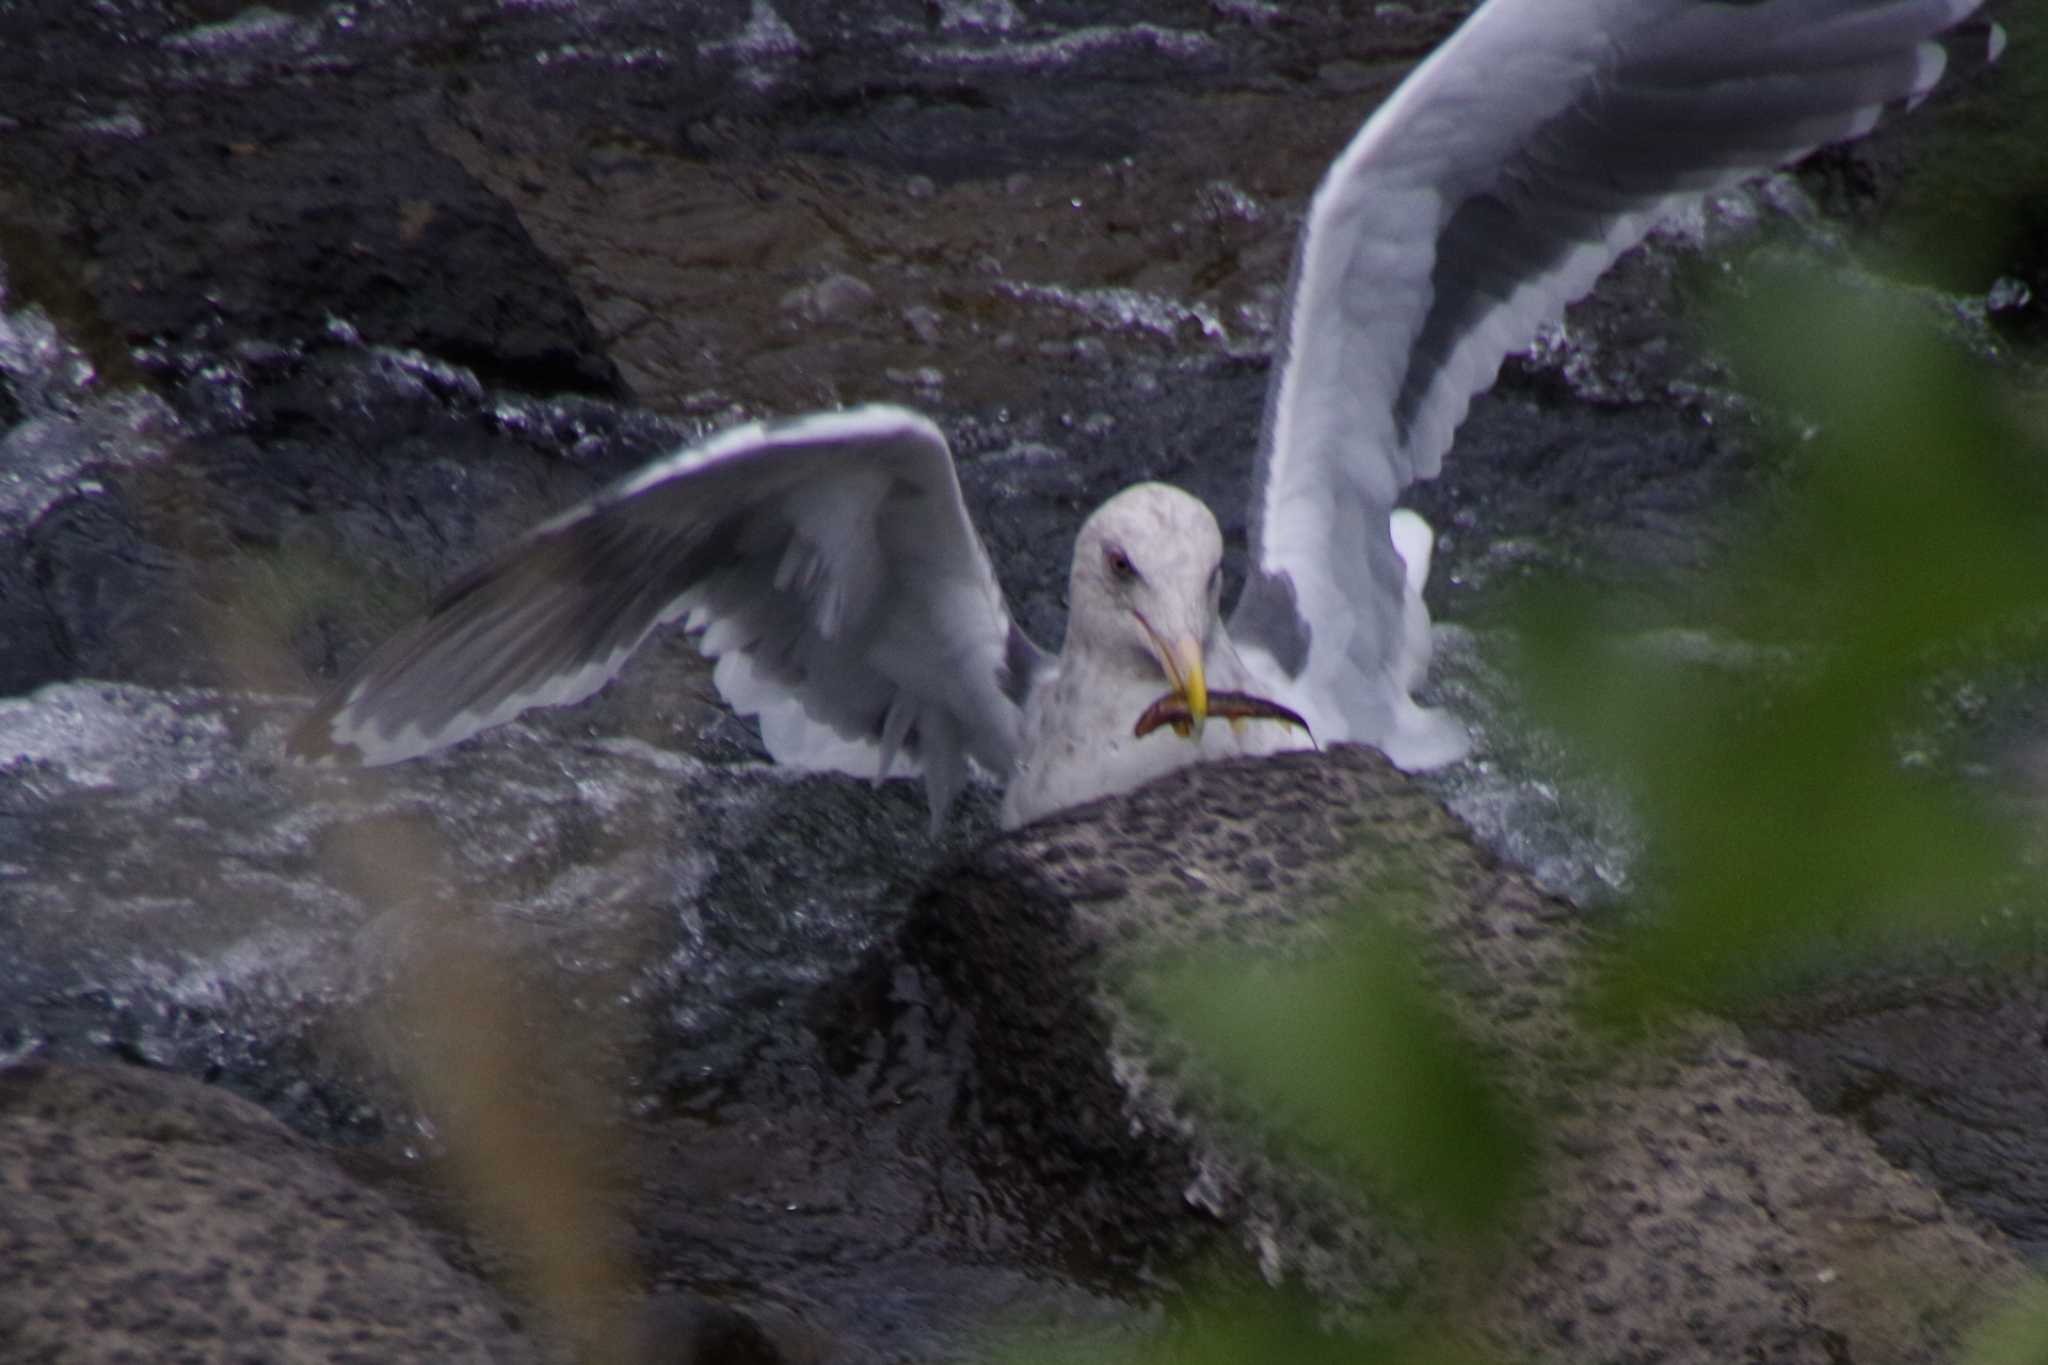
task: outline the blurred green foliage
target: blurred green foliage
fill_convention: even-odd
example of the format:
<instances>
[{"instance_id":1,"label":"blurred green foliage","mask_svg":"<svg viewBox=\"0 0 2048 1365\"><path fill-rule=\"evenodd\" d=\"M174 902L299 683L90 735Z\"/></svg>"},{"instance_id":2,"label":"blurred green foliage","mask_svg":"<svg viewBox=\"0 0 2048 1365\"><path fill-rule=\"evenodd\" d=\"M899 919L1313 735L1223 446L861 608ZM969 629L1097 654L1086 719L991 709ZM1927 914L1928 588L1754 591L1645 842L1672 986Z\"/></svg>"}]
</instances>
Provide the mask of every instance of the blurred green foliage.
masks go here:
<instances>
[{"instance_id":1,"label":"blurred green foliage","mask_svg":"<svg viewBox=\"0 0 2048 1365\"><path fill-rule=\"evenodd\" d=\"M1123 1350L1078 1344L1069 1347L1040 1340L1014 1350L1010 1356L1022 1365L1098 1365L1111 1358L1121 1365L1363 1365L1483 1365L1469 1350L1429 1333L1394 1331L1365 1337L1332 1333L1319 1326L1319 1306L1301 1291L1290 1288L1255 1294L1224 1290L1197 1295L1169 1328ZM1985 1365L2006 1365L2002 1359Z\"/></svg>"},{"instance_id":2,"label":"blurred green foliage","mask_svg":"<svg viewBox=\"0 0 2048 1365\"><path fill-rule=\"evenodd\" d=\"M1735 1005L1800 968L1927 934L1964 938L2034 917L2038 892L2019 876L2023 830L1984 791L1951 772L1901 763L1902 737L1924 717L1933 680L1946 668L2039 660L2048 641L2048 446L1997 381L1929 327L1925 312L1881 291L1824 283L1807 268L1752 270L1724 310L1723 337L1746 383L1786 420L1797 446L1785 487L1765 524L1706 592L1700 631L1788 663L1782 669L1706 668L1646 648L1603 616L1603 603L1556 582L1532 590L1523 604L1526 684L1536 711L1620 777L1644 821L1652 904L1640 908L1593 1003L1607 1017L1630 1019L1685 1005Z\"/></svg>"},{"instance_id":3,"label":"blurred green foliage","mask_svg":"<svg viewBox=\"0 0 2048 1365\"><path fill-rule=\"evenodd\" d=\"M2038 1283L2019 1295L2003 1314L1974 1335L1963 1356L1966 1365L2039 1365L2048 1359L2048 1285Z\"/></svg>"},{"instance_id":4,"label":"blurred green foliage","mask_svg":"<svg viewBox=\"0 0 2048 1365\"><path fill-rule=\"evenodd\" d=\"M1420 955L1390 900L1428 891L1418 888L1378 894L1348 922L1344 941L1304 962L1247 963L1241 956L1213 957L1179 968L1154 989L1180 1029L1279 1130L1299 1135L1349 1173L1368 1175L1376 1186L1445 1234L1468 1239L1483 1232L1528 1173L1528 1136L1490 1082L1478 1051L1455 1028L1418 963Z\"/></svg>"}]
</instances>

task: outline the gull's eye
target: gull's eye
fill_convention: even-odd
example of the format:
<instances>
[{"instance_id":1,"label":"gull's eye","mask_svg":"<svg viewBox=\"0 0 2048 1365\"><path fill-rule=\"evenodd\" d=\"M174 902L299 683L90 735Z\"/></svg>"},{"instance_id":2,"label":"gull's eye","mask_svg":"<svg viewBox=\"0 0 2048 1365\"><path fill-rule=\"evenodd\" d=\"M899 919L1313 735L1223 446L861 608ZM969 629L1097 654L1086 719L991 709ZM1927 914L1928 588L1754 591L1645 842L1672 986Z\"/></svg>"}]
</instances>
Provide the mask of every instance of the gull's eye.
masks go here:
<instances>
[{"instance_id":1,"label":"gull's eye","mask_svg":"<svg viewBox=\"0 0 2048 1365\"><path fill-rule=\"evenodd\" d=\"M1111 544L1104 547L1105 562L1112 577L1120 583L1132 583L1138 581L1140 575L1136 567L1128 555L1121 547Z\"/></svg>"}]
</instances>

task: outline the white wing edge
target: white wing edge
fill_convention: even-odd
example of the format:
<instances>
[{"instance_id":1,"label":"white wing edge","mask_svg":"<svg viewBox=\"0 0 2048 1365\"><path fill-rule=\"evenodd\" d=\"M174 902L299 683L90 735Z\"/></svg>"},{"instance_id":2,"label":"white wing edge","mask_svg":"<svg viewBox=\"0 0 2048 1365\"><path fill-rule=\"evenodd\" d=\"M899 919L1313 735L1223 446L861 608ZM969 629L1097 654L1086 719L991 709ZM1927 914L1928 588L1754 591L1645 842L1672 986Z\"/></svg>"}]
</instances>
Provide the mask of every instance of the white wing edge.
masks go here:
<instances>
[{"instance_id":1,"label":"white wing edge","mask_svg":"<svg viewBox=\"0 0 2048 1365\"><path fill-rule=\"evenodd\" d=\"M1447 709L1419 705L1411 695L1425 684L1434 653L1432 622L1422 597L1432 565L1435 534L1428 521L1410 509L1397 509L1389 517L1389 532L1402 563L1404 576L1400 643L1389 668L1389 708L1392 727L1379 748L1404 771L1426 771L1458 762L1470 752L1471 738L1464 724Z\"/></svg>"}]
</instances>

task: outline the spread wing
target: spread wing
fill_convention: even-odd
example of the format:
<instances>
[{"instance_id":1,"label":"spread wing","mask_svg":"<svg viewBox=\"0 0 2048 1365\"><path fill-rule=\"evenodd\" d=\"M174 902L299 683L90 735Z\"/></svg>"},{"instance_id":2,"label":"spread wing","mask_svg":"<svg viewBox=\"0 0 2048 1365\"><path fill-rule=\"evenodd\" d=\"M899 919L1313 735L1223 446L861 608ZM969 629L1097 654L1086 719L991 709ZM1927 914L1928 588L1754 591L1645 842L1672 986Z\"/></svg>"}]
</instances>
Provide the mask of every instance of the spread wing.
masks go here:
<instances>
[{"instance_id":1,"label":"spread wing","mask_svg":"<svg viewBox=\"0 0 2048 1365\"><path fill-rule=\"evenodd\" d=\"M538 706L575 703L603 687L654 628L681 620L718 661L713 679L736 711L761 715L766 742L779 762L884 775L900 753L923 770L936 821L965 779L967 757L1006 776L1018 751L1022 700L1043 656L1017 629L963 503L949 448L932 422L904 409L876 406L740 428L658 461L531 532L450 587L424 617L389 641L332 691L296 729L289 744L300 757L386 764L442 748Z\"/></svg>"},{"instance_id":2,"label":"spread wing","mask_svg":"<svg viewBox=\"0 0 2048 1365\"><path fill-rule=\"evenodd\" d=\"M1463 753L1463 730L1410 700L1408 683L1426 667L1428 634L1413 557L1396 554L1388 514L1407 483L1434 476L1473 395L1493 383L1505 353L1523 347L1683 197L1718 190L1825 144L1866 134L1889 107L1918 99L1941 77L1945 51L1931 39L1976 9L1977 0L1491 0L1415 71L1354 138L1317 189L1297 253L1293 289L1268 405L1250 516L1252 568L1229 628L1249 664L1301 705L1316 735L1373 742L1406 767L1432 766Z\"/></svg>"}]
</instances>

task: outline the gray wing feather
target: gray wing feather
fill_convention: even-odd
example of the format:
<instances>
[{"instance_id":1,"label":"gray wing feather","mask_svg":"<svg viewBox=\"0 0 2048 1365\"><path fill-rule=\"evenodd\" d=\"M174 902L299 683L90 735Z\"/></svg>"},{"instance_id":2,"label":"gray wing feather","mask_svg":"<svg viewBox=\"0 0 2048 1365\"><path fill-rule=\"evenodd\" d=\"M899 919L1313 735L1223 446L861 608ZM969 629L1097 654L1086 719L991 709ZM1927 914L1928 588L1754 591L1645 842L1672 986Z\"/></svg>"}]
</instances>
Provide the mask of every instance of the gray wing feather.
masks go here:
<instances>
[{"instance_id":1,"label":"gray wing feather","mask_svg":"<svg viewBox=\"0 0 2048 1365\"><path fill-rule=\"evenodd\" d=\"M1023 690L1014 674L1039 670L1044 657L1016 628L964 505L943 435L926 419L900 408L873 407L739 429L660 461L537 528L450 587L423 618L385 644L316 707L289 741L299 757L385 764L440 749L536 706L575 703L604 686L653 629L682 620L719 663L713 677L737 711L760 715L770 749L781 762L884 774L900 755L924 773L937 817L965 779L967 758L1005 774L1016 759Z\"/></svg>"},{"instance_id":2,"label":"gray wing feather","mask_svg":"<svg viewBox=\"0 0 2048 1365\"><path fill-rule=\"evenodd\" d=\"M1269 399L1251 507L1252 568L1229 629L1309 698L1315 733L1382 744L1419 716L1406 691L1404 576L1387 531L1389 509L1408 482L1434 476L1473 395L1493 383L1505 354L1523 347L1675 204L1871 129L1886 109L1920 99L1941 77L1944 52L1932 39L1973 11L1979 0L1491 0L1406 80L1339 157L1317 192L1303 233ZM1442 750L1440 726L1420 748Z\"/></svg>"}]
</instances>

